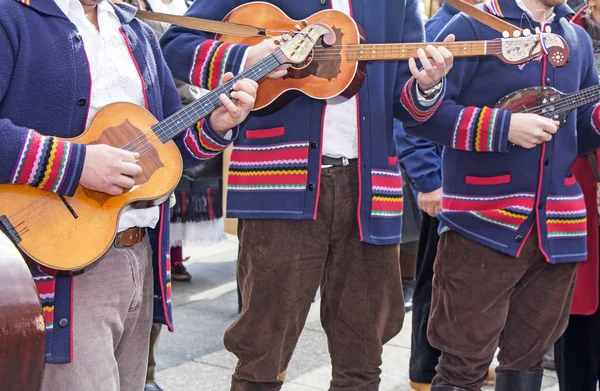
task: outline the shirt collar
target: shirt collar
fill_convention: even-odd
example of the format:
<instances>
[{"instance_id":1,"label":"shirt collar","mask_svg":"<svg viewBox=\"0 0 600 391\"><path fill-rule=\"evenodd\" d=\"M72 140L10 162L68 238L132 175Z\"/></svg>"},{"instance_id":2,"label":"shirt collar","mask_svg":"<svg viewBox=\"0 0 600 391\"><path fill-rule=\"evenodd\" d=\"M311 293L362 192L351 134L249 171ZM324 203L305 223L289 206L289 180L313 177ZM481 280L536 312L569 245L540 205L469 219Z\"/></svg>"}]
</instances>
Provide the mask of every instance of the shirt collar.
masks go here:
<instances>
[{"instance_id":1,"label":"shirt collar","mask_svg":"<svg viewBox=\"0 0 600 391\"><path fill-rule=\"evenodd\" d=\"M54 0L63 13L68 17L71 17L70 13L80 9L81 5L80 0ZM97 5L97 12L107 12L116 18L117 16L113 7L109 4L108 0L104 0Z\"/></svg>"},{"instance_id":2,"label":"shirt collar","mask_svg":"<svg viewBox=\"0 0 600 391\"><path fill-rule=\"evenodd\" d=\"M512 23L522 28L531 28L530 24L534 26L538 23L534 21L532 13L525 7L522 0L487 0L484 4L484 8L494 15L495 15L504 19L513 20ZM574 14L573 10L565 3L554 8L554 12L544 23L555 23L564 17L569 17Z\"/></svg>"}]
</instances>

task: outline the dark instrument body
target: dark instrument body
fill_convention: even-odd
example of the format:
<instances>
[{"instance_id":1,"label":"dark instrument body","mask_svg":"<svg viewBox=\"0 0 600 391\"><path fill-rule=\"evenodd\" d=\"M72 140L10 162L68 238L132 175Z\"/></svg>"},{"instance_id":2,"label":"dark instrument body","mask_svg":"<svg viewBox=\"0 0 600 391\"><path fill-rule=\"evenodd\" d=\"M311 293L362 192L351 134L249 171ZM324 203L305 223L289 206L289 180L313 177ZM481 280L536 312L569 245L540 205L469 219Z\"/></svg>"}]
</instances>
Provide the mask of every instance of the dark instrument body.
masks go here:
<instances>
[{"instance_id":1,"label":"dark instrument body","mask_svg":"<svg viewBox=\"0 0 600 391\"><path fill-rule=\"evenodd\" d=\"M509 94L502 98L494 107L507 110L517 113L534 113L558 121L562 124L565 123L572 109L565 110L564 105L560 102L569 95L561 92L552 87L531 87L519 90Z\"/></svg>"},{"instance_id":2,"label":"dark instrument body","mask_svg":"<svg viewBox=\"0 0 600 391\"><path fill-rule=\"evenodd\" d=\"M0 234L0 267L3 271L0 275L0 391L38 391L40 386L44 362L45 344L45 328L42 310L32 277L20 253L5 235Z\"/></svg>"}]
</instances>

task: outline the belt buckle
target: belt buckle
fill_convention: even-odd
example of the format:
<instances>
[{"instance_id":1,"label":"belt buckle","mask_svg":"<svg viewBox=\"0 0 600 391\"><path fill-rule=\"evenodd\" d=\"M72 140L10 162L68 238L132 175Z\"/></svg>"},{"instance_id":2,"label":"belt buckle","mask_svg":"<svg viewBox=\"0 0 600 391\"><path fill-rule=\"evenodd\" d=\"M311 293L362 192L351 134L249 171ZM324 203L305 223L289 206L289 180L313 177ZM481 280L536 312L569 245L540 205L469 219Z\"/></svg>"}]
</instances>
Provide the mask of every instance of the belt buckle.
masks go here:
<instances>
[{"instance_id":1,"label":"belt buckle","mask_svg":"<svg viewBox=\"0 0 600 391\"><path fill-rule=\"evenodd\" d=\"M349 165L349 161L346 157L342 157L342 166L347 166Z\"/></svg>"}]
</instances>

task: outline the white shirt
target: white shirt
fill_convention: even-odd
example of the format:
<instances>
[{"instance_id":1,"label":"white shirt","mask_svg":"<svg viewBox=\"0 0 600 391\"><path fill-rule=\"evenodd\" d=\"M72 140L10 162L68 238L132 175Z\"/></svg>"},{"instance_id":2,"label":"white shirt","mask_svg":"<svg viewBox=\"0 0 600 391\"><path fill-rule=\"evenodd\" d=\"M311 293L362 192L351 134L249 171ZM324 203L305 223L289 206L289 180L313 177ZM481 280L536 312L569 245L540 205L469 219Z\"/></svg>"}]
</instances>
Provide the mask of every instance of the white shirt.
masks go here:
<instances>
[{"instance_id":1,"label":"white shirt","mask_svg":"<svg viewBox=\"0 0 600 391\"><path fill-rule=\"evenodd\" d=\"M120 31L121 24L111 5L106 0L97 5L97 13L99 30L87 19L82 6L80 0L54 0L61 10L77 28L82 37L91 72L91 96L86 127L87 128L98 111L108 104L118 102L129 102L144 107L144 97L142 81L122 35ZM142 209L135 209L128 205L121 213L118 226L118 232L134 227L155 227L159 219L160 212L158 207Z\"/></svg>"},{"instance_id":2,"label":"white shirt","mask_svg":"<svg viewBox=\"0 0 600 391\"><path fill-rule=\"evenodd\" d=\"M357 100L356 95L349 99L339 96L327 100L326 102L323 125L323 136L322 155L337 158L344 157L350 159L358 158L358 113ZM332 8L340 11L350 16L350 0L332 0L331 4Z\"/></svg>"},{"instance_id":3,"label":"white shirt","mask_svg":"<svg viewBox=\"0 0 600 391\"><path fill-rule=\"evenodd\" d=\"M323 136L322 155L337 158L344 157L350 159L358 158L358 107L357 94L349 99L339 96L326 100L323 128ZM331 0L332 9L340 11L350 16L351 0ZM417 97L421 104L432 104L437 98L439 91L432 99L427 99L421 96L418 91Z\"/></svg>"},{"instance_id":4,"label":"white shirt","mask_svg":"<svg viewBox=\"0 0 600 391\"><path fill-rule=\"evenodd\" d=\"M187 10L187 6L184 0L172 0L169 4L165 4L162 0L146 0L153 12L168 14L177 15L184 15Z\"/></svg>"}]
</instances>

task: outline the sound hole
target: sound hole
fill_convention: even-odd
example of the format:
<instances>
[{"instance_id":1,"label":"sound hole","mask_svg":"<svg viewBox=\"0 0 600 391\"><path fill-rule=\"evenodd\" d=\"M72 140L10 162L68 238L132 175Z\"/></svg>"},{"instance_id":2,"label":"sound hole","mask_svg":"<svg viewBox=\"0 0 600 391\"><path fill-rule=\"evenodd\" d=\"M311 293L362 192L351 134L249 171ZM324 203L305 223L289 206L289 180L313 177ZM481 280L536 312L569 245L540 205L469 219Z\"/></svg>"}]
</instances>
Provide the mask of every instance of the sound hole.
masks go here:
<instances>
[{"instance_id":1,"label":"sound hole","mask_svg":"<svg viewBox=\"0 0 600 391\"><path fill-rule=\"evenodd\" d=\"M129 120L125 120L122 124L105 129L97 140L89 143L90 145L97 144L104 144L120 148L124 146L129 146L127 150L134 150L140 152L137 164L142 167L142 174L135 178L135 187L146 183L151 177L155 171L164 166L154 145L161 142L154 138L152 133L146 134L131 124ZM101 206L113 196L83 188L85 193L90 198L94 200ZM131 191L131 189L127 189L125 192Z\"/></svg>"},{"instance_id":2,"label":"sound hole","mask_svg":"<svg viewBox=\"0 0 600 391\"><path fill-rule=\"evenodd\" d=\"M344 34L342 30L333 26L332 29L337 37L334 46L327 46L323 41L322 36L315 46L317 48L304 64L297 65L289 69L287 74L283 79L302 79L312 75L319 78L325 79L329 81L337 77L341 70L341 45Z\"/></svg>"}]
</instances>

